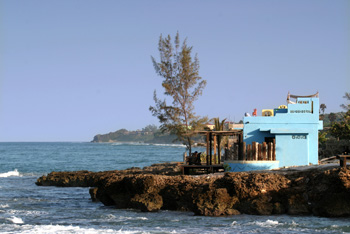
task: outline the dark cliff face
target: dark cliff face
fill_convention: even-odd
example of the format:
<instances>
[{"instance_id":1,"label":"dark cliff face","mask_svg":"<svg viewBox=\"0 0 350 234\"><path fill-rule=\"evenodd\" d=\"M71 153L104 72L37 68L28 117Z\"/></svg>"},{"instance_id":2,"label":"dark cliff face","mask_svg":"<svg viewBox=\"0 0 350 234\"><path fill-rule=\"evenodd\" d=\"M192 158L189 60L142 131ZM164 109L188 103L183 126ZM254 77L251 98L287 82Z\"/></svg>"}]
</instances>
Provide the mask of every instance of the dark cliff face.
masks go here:
<instances>
[{"instance_id":1,"label":"dark cliff face","mask_svg":"<svg viewBox=\"0 0 350 234\"><path fill-rule=\"evenodd\" d=\"M93 142L103 142L101 139L101 135L99 134L97 135L95 135L92 141Z\"/></svg>"},{"instance_id":2,"label":"dark cliff face","mask_svg":"<svg viewBox=\"0 0 350 234\"><path fill-rule=\"evenodd\" d=\"M136 168L124 171L94 172L54 172L45 177L38 178L37 185L70 186L78 186L93 187L90 191L91 198L95 201L99 201L108 206L112 205L118 208L133 208L145 211L156 211L162 209L169 210L192 211L197 215L219 216L226 215L234 215L242 213L263 215L280 214L303 215L312 215L332 217L350 216L350 171L345 169L337 168L326 170L321 169L286 173L226 173L220 176L187 176L177 175L180 169L178 164L174 164L154 171L151 167L145 170ZM173 171L169 173L170 167Z\"/></svg>"}]
</instances>

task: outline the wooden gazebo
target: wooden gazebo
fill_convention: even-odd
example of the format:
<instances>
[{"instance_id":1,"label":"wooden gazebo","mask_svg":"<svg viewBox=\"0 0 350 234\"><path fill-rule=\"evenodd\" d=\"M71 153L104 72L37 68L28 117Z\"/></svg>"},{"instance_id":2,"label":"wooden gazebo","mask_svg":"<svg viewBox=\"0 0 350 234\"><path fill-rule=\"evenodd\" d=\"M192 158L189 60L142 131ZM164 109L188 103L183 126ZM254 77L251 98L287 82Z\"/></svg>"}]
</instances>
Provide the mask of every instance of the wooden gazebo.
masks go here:
<instances>
[{"instance_id":1,"label":"wooden gazebo","mask_svg":"<svg viewBox=\"0 0 350 234\"><path fill-rule=\"evenodd\" d=\"M196 133L198 134L207 136L206 137L206 154L207 156L205 165L184 165L182 166L183 170L183 174L189 174L191 169L201 169L205 170L210 173L216 172L224 169L223 165L221 163L221 159L220 150L217 151L217 137L220 136L237 136L239 144L243 142L243 130L232 130L230 131L200 131ZM213 165L212 161L213 155L213 148L214 150L214 156L218 151L218 164ZM213 147L214 144L214 149Z\"/></svg>"},{"instance_id":2,"label":"wooden gazebo","mask_svg":"<svg viewBox=\"0 0 350 234\"><path fill-rule=\"evenodd\" d=\"M207 165L212 165L213 149L214 151L214 156L218 151L218 164L221 164L221 159L220 150L216 148L217 142L217 137L220 136L237 136L238 140L238 144L243 142L243 130L230 130L228 131L201 131L197 132L198 134L207 136L206 137L206 149L207 161ZM213 147L214 144L214 149Z\"/></svg>"}]
</instances>

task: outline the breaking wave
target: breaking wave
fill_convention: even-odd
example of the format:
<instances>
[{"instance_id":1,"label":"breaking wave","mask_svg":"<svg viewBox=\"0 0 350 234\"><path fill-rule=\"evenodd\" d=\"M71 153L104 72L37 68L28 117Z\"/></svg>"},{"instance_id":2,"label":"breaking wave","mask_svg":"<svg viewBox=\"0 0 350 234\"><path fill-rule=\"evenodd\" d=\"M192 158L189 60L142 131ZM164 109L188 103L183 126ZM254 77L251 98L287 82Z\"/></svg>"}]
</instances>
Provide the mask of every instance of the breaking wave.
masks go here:
<instances>
[{"instance_id":1,"label":"breaking wave","mask_svg":"<svg viewBox=\"0 0 350 234\"><path fill-rule=\"evenodd\" d=\"M274 220L268 220L264 222L258 222L257 220L256 224L260 226L264 226L262 227L266 226L267 227L279 225L279 222Z\"/></svg>"},{"instance_id":2,"label":"breaking wave","mask_svg":"<svg viewBox=\"0 0 350 234\"><path fill-rule=\"evenodd\" d=\"M0 178L4 178L14 176L12 177L16 177L20 176L20 174L16 168L15 170L4 173L0 173Z\"/></svg>"},{"instance_id":3,"label":"breaking wave","mask_svg":"<svg viewBox=\"0 0 350 234\"><path fill-rule=\"evenodd\" d=\"M10 206L7 204L0 204L0 208L8 208Z\"/></svg>"},{"instance_id":4,"label":"breaking wave","mask_svg":"<svg viewBox=\"0 0 350 234\"><path fill-rule=\"evenodd\" d=\"M158 146L173 147L180 147L184 148L187 146L180 144L154 144L152 145Z\"/></svg>"},{"instance_id":5,"label":"breaking wave","mask_svg":"<svg viewBox=\"0 0 350 234\"><path fill-rule=\"evenodd\" d=\"M22 219L14 216L11 216L11 218L7 218L7 220L8 220L15 224L23 224L24 223Z\"/></svg>"},{"instance_id":6,"label":"breaking wave","mask_svg":"<svg viewBox=\"0 0 350 234\"><path fill-rule=\"evenodd\" d=\"M124 230L122 229L118 230L108 229L88 228L84 228L77 226L71 226L73 225L68 226L58 225L22 225L16 227L16 233L28 234L31 233L39 234L56 233L69 234L73 233L90 234L107 233L107 234L111 233L116 234L126 234L147 233L149 232L139 231ZM5 233L13 233L13 227L10 227L6 225L0 225L0 228L4 231L9 231Z\"/></svg>"},{"instance_id":7,"label":"breaking wave","mask_svg":"<svg viewBox=\"0 0 350 234\"><path fill-rule=\"evenodd\" d=\"M180 148L186 147L185 145L181 144L164 144L152 143L136 142L114 142L112 143L109 144L116 146L125 145L146 146L154 146L171 147L182 147Z\"/></svg>"}]
</instances>

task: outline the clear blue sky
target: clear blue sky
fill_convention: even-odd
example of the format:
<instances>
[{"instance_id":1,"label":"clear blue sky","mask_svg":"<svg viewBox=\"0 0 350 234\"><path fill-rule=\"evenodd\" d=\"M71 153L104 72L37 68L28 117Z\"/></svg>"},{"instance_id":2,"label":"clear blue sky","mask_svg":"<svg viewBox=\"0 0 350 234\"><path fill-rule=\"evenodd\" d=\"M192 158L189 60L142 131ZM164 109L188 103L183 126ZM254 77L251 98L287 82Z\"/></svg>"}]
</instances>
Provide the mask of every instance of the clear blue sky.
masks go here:
<instances>
[{"instance_id":1,"label":"clear blue sky","mask_svg":"<svg viewBox=\"0 0 350 234\"><path fill-rule=\"evenodd\" d=\"M197 114L223 118L239 121L246 112L276 107L285 103L287 93L302 95L320 93L320 102L327 105L326 113L341 111L339 105L346 100L341 97L350 90L350 1L346 0L234 1L196 1L192 0L174 1L151 0L147 1L115 1L65 0L59 1L37 0L0 0L0 141L90 141L97 133L106 133L123 128L135 130L150 124L159 124L147 109L153 104L153 90L161 91L161 77L156 75L151 60L151 56L159 59L157 45L160 34L173 36L179 31L181 39L188 38L188 43L198 55L200 63L200 75L207 80L207 87L195 105Z\"/></svg>"}]
</instances>

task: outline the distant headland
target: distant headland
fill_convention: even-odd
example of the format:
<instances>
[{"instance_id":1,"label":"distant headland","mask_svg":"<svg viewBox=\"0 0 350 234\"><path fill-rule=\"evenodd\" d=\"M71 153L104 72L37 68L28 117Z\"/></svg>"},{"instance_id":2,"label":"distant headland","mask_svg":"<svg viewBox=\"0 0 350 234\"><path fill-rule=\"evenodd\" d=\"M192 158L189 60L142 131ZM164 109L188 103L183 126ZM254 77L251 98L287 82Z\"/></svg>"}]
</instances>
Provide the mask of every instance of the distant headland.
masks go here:
<instances>
[{"instance_id":1,"label":"distant headland","mask_svg":"<svg viewBox=\"0 0 350 234\"><path fill-rule=\"evenodd\" d=\"M169 144L173 143L177 136L167 133L162 133L158 127L154 125L149 125L141 130L130 131L126 129L120 129L116 131L105 134L101 134L95 135L91 142L101 143L104 142L141 142L148 143Z\"/></svg>"}]
</instances>

